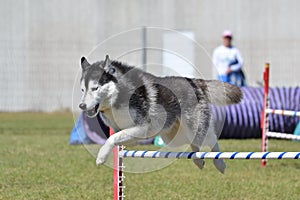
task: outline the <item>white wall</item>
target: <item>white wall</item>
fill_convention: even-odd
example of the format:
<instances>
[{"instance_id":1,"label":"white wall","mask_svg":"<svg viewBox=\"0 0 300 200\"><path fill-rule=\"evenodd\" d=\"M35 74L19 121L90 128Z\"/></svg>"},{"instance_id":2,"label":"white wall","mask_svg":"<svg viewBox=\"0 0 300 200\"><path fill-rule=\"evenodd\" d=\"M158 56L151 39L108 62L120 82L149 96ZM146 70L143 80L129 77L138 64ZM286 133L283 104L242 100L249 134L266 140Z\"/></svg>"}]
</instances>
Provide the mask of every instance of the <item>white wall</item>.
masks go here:
<instances>
[{"instance_id":1,"label":"white wall","mask_svg":"<svg viewBox=\"0 0 300 200\"><path fill-rule=\"evenodd\" d=\"M26 0L22 1L14 0L0 0L0 111L8 111L37 110L50 111L72 107L73 83L77 84L75 91L74 105L76 108L80 95L76 75L79 71L79 60L82 55L87 55L95 46L109 37L120 32L143 26L157 27L194 32L196 41L200 46L195 47L195 63L203 78L211 78L211 61L209 56L215 47L221 43L221 34L223 30L229 28L234 32L234 44L239 47L245 60L244 68L250 85L255 85L257 80L261 82L264 62L271 62L271 86L299 86L300 62L300 29L298 25L300 1L268 0L263 1L255 0L248 1L230 0L226 1L208 0L197 1L171 0L162 1L156 0L149 1L145 0L118 1L114 0L99 1L95 0L82 1L78 0ZM107 53L116 58L129 51L142 47L141 28L126 33L107 41L88 57L92 60L100 60ZM157 74L162 74L162 51L148 50L148 62L152 64L146 69ZM167 30L153 29L148 30L148 46L163 48L163 33ZM122 60L140 66L142 62L141 51L137 50L122 56Z\"/></svg>"}]
</instances>

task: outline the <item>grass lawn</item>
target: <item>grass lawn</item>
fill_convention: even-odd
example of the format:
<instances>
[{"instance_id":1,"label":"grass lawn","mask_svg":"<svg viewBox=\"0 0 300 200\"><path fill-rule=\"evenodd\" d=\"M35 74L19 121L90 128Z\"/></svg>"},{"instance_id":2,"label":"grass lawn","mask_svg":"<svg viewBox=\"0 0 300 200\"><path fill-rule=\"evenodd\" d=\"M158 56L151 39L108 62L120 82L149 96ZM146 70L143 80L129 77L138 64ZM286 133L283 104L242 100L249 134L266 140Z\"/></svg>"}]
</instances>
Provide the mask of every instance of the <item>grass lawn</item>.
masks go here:
<instances>
[{"instance_id":1,"label":"grass lawn","mask_svg":"<svg viewBox=\"0 0 300 200\"><path fill-rule=\"evenodd\" d=\"M49 114L33 113L0 113L0 199L113 199L113 170L106 166L96 167L94 157L88 152L84 146L69 146L69 140L70 132L74 124L71 113L53 113ZM214 167L211 160L206 160L205 169L201 171L189 160L178 160L169 166L154 172L138 174L126 173L126 188L125 192L126 198L130 200L159 199L281 199L300 199L300 160L269 160L267 168L261 168L259 160L226 160L227 166L226 174L222 175ZM220 140L221 151L260 151L261 140ZM282 140L269 140L269 151L300 151L300 143ZM135 149L156 149L152 146L140 146Z\"/></svg>"}]
</instances>

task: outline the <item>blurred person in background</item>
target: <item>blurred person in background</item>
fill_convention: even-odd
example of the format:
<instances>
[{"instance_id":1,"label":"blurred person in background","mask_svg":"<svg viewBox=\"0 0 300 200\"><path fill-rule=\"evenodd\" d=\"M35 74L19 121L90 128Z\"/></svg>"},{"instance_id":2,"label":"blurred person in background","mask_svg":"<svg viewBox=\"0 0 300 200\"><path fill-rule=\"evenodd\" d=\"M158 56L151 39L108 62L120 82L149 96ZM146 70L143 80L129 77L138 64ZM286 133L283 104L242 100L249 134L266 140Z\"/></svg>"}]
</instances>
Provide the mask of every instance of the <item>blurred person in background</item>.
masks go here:
<instances>
[{"instance_id":1,"label":"blurred person in background","mask_svg":"<svg viewBox=\"0 0 300 200\"><path fill-rule=\"evenodd\" d=\"M232 45L233 33L229 30L225 30L223 33L223 45L220 46L215 49L213 53L213 63L215 68L216 68L218 75L218 79L221 81L230 83L237 86L245 86L245 76L242 70L243 63L243 59L238 49Z\"/></svg>"}]
</instances>

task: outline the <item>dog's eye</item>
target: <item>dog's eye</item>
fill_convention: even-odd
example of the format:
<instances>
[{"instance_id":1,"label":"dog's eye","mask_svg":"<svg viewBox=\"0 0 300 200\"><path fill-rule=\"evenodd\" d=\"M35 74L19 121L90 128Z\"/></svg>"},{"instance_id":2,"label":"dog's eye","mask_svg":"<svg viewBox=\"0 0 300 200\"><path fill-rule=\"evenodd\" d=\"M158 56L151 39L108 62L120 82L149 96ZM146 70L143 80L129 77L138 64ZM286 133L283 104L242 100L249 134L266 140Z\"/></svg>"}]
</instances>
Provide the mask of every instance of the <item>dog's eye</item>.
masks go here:
<instances>
[{"instance_id":1,"label":"dog's eye","mask_svg":"<svg viewBox=\"0 0 300 200\"><path fill-rule=\"evenodd\" d=\"M98 89L98 87L95 87L90 89L93 91L99 90Z\"/></svg>"},{"instance_id":2,"label":"dog's eye","mask_svg":"<svg viewBox=\"0 0 300 200\"><path fill-rule=\"evenodd\" d=\"M81 89L82 92L84 92L84 89Z\"/></svg>"},{"instance_id":3,"label":"dog's eye","mask_svg":"<svg viewBox=\"0 0 300 200\"><path fill-rule=\"evenodd\" d=\"M109 72L108 70L109 74L111 74L111 75L115 73L116 69L115 71L115 68L111 68L113 67L109 68Z\"/></svg>"}]
</instances>

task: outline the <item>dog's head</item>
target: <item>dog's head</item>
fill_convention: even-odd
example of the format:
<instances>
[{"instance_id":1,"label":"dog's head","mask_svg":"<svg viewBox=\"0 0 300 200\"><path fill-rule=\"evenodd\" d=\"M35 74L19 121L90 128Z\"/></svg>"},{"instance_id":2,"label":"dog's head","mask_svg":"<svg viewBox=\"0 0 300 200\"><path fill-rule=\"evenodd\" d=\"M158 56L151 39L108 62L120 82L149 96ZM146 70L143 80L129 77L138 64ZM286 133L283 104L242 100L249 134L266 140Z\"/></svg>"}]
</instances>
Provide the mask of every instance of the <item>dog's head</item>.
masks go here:
<instances>
[{"instance_id":1,"label":"dog's head","mask_svg":"<svg viewBox=\"0 0 300 200\"><path fill-rule=\"evenodd\" d=\"M83 94L81 102L79 105L80 108L87 113L87 116L91 117L95 117L101 109L105 109L111 103L111 99L117 92L117 76L116 78L117 73L116 68L112 65L108 55L107 55L104 61L96 62L97 63L90 64L84 56L81 59L82 75L80 80L81 82L81 90Z\"/></svg>"}]
</instances>

